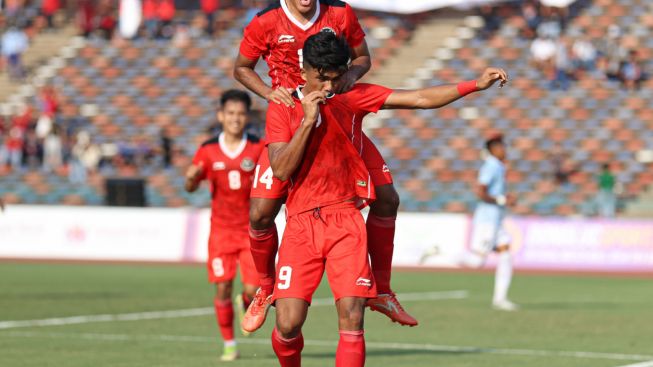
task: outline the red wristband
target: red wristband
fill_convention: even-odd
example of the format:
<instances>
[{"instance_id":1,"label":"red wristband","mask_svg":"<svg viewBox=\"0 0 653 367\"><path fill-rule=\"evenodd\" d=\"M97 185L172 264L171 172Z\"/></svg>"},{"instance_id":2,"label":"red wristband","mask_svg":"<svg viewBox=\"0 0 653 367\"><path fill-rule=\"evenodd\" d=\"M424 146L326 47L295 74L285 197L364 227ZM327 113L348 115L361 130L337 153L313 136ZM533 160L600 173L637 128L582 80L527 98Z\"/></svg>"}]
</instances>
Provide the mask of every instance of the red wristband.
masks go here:
<instances>
[{"instance_id":1,"label":"red wristband","mask_svg":"<svg viewBox=\"0 0 653 367\"><path fill-rule=\"evenodd\" d=\"M467 81L457 84L457 89L460 95L464 97L465 96L471 93L478 91L477 84L476 80L470 80L472 81Z\"/></svg>"}]
</instances>

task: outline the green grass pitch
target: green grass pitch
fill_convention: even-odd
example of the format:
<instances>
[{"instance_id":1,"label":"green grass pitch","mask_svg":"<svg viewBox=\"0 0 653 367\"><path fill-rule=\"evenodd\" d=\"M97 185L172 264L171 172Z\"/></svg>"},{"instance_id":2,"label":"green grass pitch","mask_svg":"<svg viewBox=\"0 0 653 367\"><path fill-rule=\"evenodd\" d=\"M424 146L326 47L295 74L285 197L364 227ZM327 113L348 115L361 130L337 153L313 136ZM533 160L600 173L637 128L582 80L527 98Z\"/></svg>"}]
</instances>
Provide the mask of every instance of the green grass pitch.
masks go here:
<instances>
[{"instance_id":1,"label":"green grass pitch","mask_svg":"<svg viewBox=\"0 0 653 367\"><path fill-rule=\"evenodd\" d=\"M366 312L367 366L379 367L400 366L571 367L612 367L634 365L653 366L645 362L653 359L653 284L651 279L579 276L542 276L516 274L510 296L524 308L516 313L493 311L489 306L494 276L490 273L426 272L394 272L393 285L398 293L412 293L403 305L421 321L417 328L400 327L376 312ZM214 316L206 311L212 304L212 287L207 284L204 267L164 265L49 264L0 263L0 366L94 366L277 366L269 341L274 310L263 329L248 339L239 338L242 359L227 364L218 360L221 346ZM311 307L305 329L304 366L333 366L337 334L335 308L329 305ZM93 315L111 315L187 309L204 309L200 315L184 317L169 315L165 318L117 320L108 316L106 320L89 322L84 317L62 325L11 324L6 321L46 319ZM420 299L422 295L459 290L460 297L437 299ZM327 298L331 294L324 283L314 297Z\"/></svg>"}]
</instances>

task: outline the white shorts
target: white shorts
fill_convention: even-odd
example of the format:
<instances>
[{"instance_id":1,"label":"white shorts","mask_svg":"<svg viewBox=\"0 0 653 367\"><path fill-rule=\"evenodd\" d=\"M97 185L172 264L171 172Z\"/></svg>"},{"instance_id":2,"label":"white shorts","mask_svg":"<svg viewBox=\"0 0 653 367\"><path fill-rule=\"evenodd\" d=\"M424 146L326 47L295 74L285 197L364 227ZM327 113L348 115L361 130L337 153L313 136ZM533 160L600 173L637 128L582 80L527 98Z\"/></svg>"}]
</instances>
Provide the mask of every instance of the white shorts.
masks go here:
<instances>
[{"instance_id":1,"label":"white shorts","mask_svg":"<svg viewBox=\"0 0 653 367\"><path fill-rule=\"evenodd\" d=\"M496 223L486 222L474 222L473 225L471 240L471 249L476 252L483 254L486 254L495 250L499 245L509 245L511 242L511 237L504 228L501 222Z\"/></svg>"}]
</instances>

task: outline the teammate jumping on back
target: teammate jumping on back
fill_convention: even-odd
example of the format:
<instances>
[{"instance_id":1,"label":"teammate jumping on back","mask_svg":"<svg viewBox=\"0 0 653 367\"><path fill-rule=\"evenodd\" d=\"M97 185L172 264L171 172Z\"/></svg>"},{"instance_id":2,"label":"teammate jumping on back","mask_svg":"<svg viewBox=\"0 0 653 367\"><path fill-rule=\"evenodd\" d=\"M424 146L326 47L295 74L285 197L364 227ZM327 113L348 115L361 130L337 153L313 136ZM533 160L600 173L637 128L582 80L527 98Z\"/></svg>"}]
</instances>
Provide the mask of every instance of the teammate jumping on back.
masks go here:
<instances>
[{"instance_id":1,"label":"teammate jumping on back","mask_svg":"<svg viewBox=\"0 0 653 367\"><path fill-rule=\"evenodd\" d=\"M231 299L233 280L239 263L244 292L237 298L238 310L242 318L258 287L258 278L249 249L248 229L249 196L256 162L263 148L263 143L254 137L250 137L244 132L251 103L250 97L246 92L237 90L228 90L221 96L221 108L217 114L218 121L223 125L223 131L219 136L204 143L197 152L186 174L185 189L189 192L195 192L203 179L210 182L212 199L211 228L208 246L208 277L210 282L216 284L216 295L214 299L215 312L224 343L224 349L220 360L231 361L238 357L233 325L234 311Z\"/></svg>"},{"instance_id":2,"label":"teammate jumping on back","mask_svg":"<svg viewBox=\"0 0 653 367\"><path fill-rule=\"evenodd\" d=\"M365 346L363 325L365 300L377 296L368 261L366 230L357 203L374 199L374 192L369 173L358 150L363 144L361 137L363 116L381 109L432 109L442 107L474 91L487 89L497 81L503 85L508 79L503 69L487 68L478 80L451 85L414 90L392 90L378 85L357 84L347 93L334 95L335 86L347 71L349 48L345 39L328 32L321 32L308 38L303 47L304 63L301 74L306 83L293 92L294 106L271 104L267 111L266 126L270 161L275 177L292 182L287 201L287 224L279 254L276 284L272 299L276 307L276 325L272 335L272 346L282 367L300 367L303 344L302 330L313 295L326 269L330 285L336 301L340 337L336 353L336 367L362 367L365 362Z\"/></svg>"},{"instance_id":3,"label":"teammate jumping on back","mask_svg":"<svg viewBox=\"0 0 653 367\"><path fill-rule=\"evenodd\" d=\"M351 66L339 80L333 91L340 93L348 91L371 67L371 60L364 33L353 10L346 3L336 0L281 0L257 14L245 30L234 72L235 78L252 91L274 104L294 106L295 102L290 93L303 82L300 73L304 41L310 36L326 29L346 38L351 48ZM376 191L377 199L371 206L366 225L368 236L368 247L379 296L368 301L368 306L387 315L390 319L403 325L415 326L419 323L406 312L396 298L390 286L392 258L394 246L395 222L400 199L394 187L391 174L378 150L370 140L363 134L360 152L371 176ZM267 152L263 152L253 186L251 203L250 222L251 250L260 278L261 288L247 312L242 325L244 330L254 331L264 323L274 283L274 261L278 246L278 237L274 219L277 215L287 193L287 185L273 176L267 157ZM260 57L267 62L272 85L268 87L254 69Z\"/></svg>"}]
</instances>

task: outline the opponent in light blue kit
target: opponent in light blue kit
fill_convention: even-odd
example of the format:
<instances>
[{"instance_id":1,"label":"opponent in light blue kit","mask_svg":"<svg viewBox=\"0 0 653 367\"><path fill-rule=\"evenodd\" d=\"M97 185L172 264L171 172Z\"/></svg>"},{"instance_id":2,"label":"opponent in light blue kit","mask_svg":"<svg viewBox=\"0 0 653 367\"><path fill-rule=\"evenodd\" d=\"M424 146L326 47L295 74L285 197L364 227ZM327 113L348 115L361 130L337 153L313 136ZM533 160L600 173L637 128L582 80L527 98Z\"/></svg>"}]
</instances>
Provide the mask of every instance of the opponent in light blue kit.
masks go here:
<instances>
[{"instance_id":1,"label":"opponent in light blue kit","mask_svg":"<svg viewBox=\"0 0 653 367\"><path fill-rule=\"evenodd\" d=\"M494 308L507 311L514 311L519 307L507 299L507 295L512 277L512 262L510 250L511 238L503 227L503 220L506 214L506 207L514 205L515 201L514 197L506 193L506 170L505 166L506 148L501 135L496 135L486 141L485 147L489 153L479 172L476 192L479 202L474 214L471 242L471 251L463 254L461 261L463 265L470 267L482 267L489 253L495 251L498 255L498 262L496 270L493 303Z\"/></svg>"}]
</instances>

